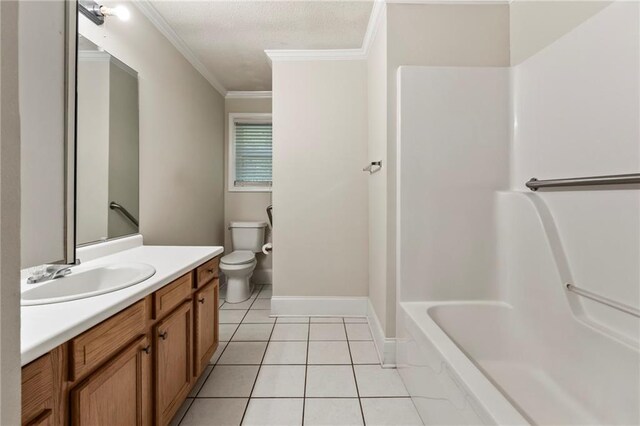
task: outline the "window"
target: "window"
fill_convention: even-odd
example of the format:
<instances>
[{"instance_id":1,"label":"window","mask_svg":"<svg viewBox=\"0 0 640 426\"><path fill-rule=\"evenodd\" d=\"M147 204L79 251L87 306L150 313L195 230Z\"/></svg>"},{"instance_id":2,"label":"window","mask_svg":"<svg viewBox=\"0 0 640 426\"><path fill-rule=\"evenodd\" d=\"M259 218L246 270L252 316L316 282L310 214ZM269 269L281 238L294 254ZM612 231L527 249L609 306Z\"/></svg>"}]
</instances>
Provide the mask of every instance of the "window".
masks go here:
<instances>
[{"instance_id":1,"label":"window","mask_svg":"<svg viewBox=\"0 0 640 426\"><path fill-rule=\"evenodd\" d=\"M271 191L272 179L272 127L271 114L261 114L231 113L229 119L229 191L267 192Z\"/></svg>"}]
</instances>

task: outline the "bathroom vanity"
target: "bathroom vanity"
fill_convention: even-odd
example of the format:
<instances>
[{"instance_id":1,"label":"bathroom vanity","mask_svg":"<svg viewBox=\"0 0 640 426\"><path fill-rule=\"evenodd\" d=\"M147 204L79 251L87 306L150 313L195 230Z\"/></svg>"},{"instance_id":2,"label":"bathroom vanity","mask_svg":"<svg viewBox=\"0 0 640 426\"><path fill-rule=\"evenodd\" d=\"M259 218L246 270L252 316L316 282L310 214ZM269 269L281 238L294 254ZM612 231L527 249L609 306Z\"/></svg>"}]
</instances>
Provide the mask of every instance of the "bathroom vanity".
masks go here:
<instances>
[{"instance_id":1,"label":"bathroom vanity","mask_svg":"<svg viewBox=\"0 0 640 426\"><path fill-rule=\"evenodd\" d=\"M20 335L22 378L22 425L168 425L209 363L218 345L219 261L223 246L144 246L140 233L141 206L154 211L153 203L140 206L140 127L153 122L140 123L140 113L137 64L149 79L153 73L132 55L120 50L135 34L130 27L108 26L87 18L88 2L56 1L47 3L44 14L26 4L21 7L21 65L21 103L25 108L22 142L35 157L23 156L21 203L22 207L21 238L22 259ZM214 231L177 220L169 225L173 232L159 236L150 225L146 235L155 241L218 244L224 238L221 220ZM127 64L96 42L104 42L131 62ZM197 204L200 211L216 202L208 199L207 204ZM173 192L170 201L181 204ZM155 191L149 186L146 198ZM206 232L206 238L193 237ZM150 156L145 164L155 163Z\"/></svg>"},{"instance_id":2,"label":"bathroom vanity","mask_svg":"<svg viewBox=\"0 0 640 426\"><path fill-rule=\"evenodd\" d=\"M168 424L176 413L207 365L218 344L218 317L219 295L218 264L222 247L179 247L140 246L96 259L92 263L116 263L126 259L146 262L154 266L157 272L150 278L130 287L95 297L55 304L22 307L23 324L22 421L23 425L133 425Z\"/></svg>"}]
</instances>

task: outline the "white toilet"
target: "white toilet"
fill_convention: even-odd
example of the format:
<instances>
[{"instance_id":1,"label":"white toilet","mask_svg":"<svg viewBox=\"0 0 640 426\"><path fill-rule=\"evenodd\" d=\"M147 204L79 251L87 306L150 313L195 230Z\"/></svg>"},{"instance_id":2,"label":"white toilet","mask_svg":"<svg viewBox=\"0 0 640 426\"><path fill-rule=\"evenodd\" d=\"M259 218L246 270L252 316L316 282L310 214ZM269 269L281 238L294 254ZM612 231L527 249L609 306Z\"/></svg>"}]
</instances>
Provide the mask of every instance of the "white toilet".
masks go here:
<instances>
[{"instance_id":1,"label":"white toilet","mask_svg":"<svg viewBox=\"0 0 640 426\"><path fill-rule=\"evenodd\" d=\"M220 269L225 275L227 279L226 301L229 303L240 303L250 298L251 290L250 279L257 263L255 253L260 253L264 242L265 229L267 225L265 222L231 222L229 228L231 232L231 237L233 252L223 257L220 261Z\"/></svg>"}]
</instances>

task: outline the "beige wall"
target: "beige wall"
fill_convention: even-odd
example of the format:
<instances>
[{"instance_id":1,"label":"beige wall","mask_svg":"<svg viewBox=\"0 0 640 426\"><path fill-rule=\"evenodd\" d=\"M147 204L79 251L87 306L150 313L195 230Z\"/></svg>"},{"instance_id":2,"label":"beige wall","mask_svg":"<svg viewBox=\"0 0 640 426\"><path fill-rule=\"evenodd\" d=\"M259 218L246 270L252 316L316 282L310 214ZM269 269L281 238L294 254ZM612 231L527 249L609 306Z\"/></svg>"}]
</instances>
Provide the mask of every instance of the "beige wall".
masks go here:
<instances>
[{"instance_id":1,"label":"beige wall","mask_svg":"<svg viewBox=\"0 0 640 426\"><path fill-rule=\"evenodd\" d=\"M274 205L274 296L366 296L368 291L368 175L361 170L367 159L367 61L340 61L277 61L273 63L274 173L273 201Z\"/></svg>"},{"instance_id":2,"label":"beige wall","mask_svg":"<svg viewBox=\"0 0 640 426\"><path fill-rule=\"evenodd\" d=\"M387 155L387 47L387 33L386 10L384 10L379 18L377 29L370 48L367 64L368 82L368 157L370 161L382 160L383 168L377 173L371 175L368 180L369 198L369 298L385 332L387 328L387 303L389 291L395 291L395 287L387 286L387 183L389 166Z\"/></svg>"},{"instance_id":3,"label":"beige wall","mask_svg":"<svg viewBox=\"0 0 640 426\"><path fill-rule=\"evenodd\" d=\"M224 193L223 187L224 165L224 99L141 13L134 5L130 4L131 20L127 22L112 19L97 27L82 16L78 19L80 32L92 41L114 55L139 73L140 161L140 229L147 244L206 245L223 245Z\"/></svg>"},{"instance_id":4,"label":"beige wall","mask_svg":"<svg viewBox=\"0 0 640 426\"><path fill-rule=\"evenodd\" d=\"M564 35L570 32L585 21L612 3L612 1L542 1L516 0L510 4L510 25L511 65L517 65L552 44Z\"/></svg>"},{"instance_id":5,"label":"beige wall","mask_svg":"<svg viewBox=\"0 0 640 426\"><path fill-rule=\"evenodd\" d=\"M123 206L136 218L140 217L139 201L140 197L139 184L139 118L138 79L136 74L118 61L111 61L110 67L109 102L109 176L108 195L109 201L117 202ZM112 238L137 233L139 228L119 212L105 207L108 212L108 237Z\"/></svg>"},{"instance_id":6,"label":"beige wall","mask_svg":"<svg viewBox=\"0 0 640 426\"><path fill-rule=\"evenodd\" d=\"M225 251L229 253L232 249L228 226L231 221L263 221L268 222L266 207L271 204L271 192L234 192L228 190L228 146L229 131L228 126L230 113L272 113L272 98L227 98L225 103L225 209L224 221L225 225ZM272 257L257 253L258 264L255 271L263 270L268 271L272 269ZM267 241L270 237L270 231L268 231ZM259 276L254 271L254 276Z\"/></svg>"},{"instance_id":7,"label":"beige wall","mask_svg":"<svg viewBox=\"0 0 640 426\"><path fill-rule=\"evenodd\" d=\"M109 54L104 54L100 59L78 57L77 78L77 138L78 142L76 153L77 162L76 169L77 180L76 189L76 243L81 244L99 240L108 237L108 214L109 142ZM94 84L99 80L104 84Z\"/></svg>"},{"instance_id":8,"label":"beige wall","mask_svg":"<svg viewBox=\"0 0 640 426\"><path fill-rule=\"evenodd\" d=\"M2 1L0 5L0 425L20 425L21 387L20 350L20 250L20 177L20 126L18 94L18 2Z\"/></svg>"},{"instance_id":9,"label":"beige wall","mask_svg":"<svg viewBox=\"0 0 640 426\"><path fill-rule=\"evenodd\" d=\"M496 5L386 4L386 28L382 31L386 36L386 71L380 70L384 63L374 55L369 58L369 78L379 82L381 73L386 72L387 86L386 120L387 124L386 157L386 199L387 207L386 216L378 211L381 196L373 195L372 203L376 204L375 222L386 222L386 276L384 281L371 277L370 293L374 307L387 337L393 337L395 333L396 275L396 131L396 81L398 67L402 65L447 66L509 66L509 8L508 4ZM377 110L368 112L371 118L383 110L376 99L381 95L370 92L369 107ZM376 145L379 129L375 129L375 135L370 135L370 150ZM383 42L375 41L372 51L384 50ZM383 240L376 232L372 232L377 241ZM386 285L386 291L379 289L380 285Z\"/></svg>"}]
</instances>

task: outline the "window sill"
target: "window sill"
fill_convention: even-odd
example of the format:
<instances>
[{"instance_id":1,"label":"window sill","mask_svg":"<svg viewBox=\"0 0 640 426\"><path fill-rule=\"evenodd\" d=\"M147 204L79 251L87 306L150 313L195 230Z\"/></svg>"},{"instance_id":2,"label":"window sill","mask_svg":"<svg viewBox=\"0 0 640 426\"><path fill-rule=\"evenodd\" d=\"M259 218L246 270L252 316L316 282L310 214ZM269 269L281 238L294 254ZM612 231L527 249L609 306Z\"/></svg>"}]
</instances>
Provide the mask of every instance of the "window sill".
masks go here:
<instances>
[{"instance_id":1,"label":"window sill","mask_svg":"<svg viewBox=\"0 0 640 426\"><path fill-rule=\"evenodd\" d=\"M258 192L263 193L268 192L268 193L272 192L272 187L249 187L251 186L239 187L233 186L228 188L229 193L230 192Z\"/></svg>"}]
</instances>

